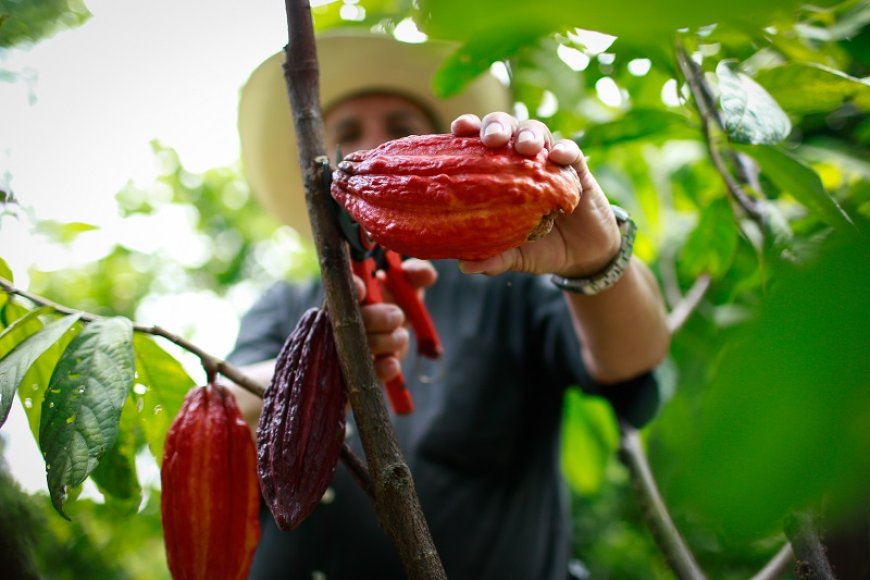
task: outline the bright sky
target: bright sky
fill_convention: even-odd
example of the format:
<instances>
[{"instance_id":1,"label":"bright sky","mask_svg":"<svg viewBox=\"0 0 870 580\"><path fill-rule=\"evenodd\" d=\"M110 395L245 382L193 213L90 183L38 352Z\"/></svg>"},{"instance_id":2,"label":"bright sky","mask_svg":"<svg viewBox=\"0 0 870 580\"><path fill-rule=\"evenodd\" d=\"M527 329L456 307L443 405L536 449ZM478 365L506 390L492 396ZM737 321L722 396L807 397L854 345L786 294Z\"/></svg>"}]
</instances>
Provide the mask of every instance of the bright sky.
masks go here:
<instances>
[{"instance_id":1,"label":"bright sky","mask_svg":"<svg viewBox=\"0 0 870 580\"><path fill-rule=\"evenodd\" d=\"M245 2L184 1L86 0L93 16L83 27L62 32L28 50L13 50L0 54L0 70L11 71L30 81L0 82L0 186L12 189L22 205L33 209L39 218L92 223L105 228L105 236L120 238L135 236L135 231L120 231L114 196L130 179L144 186L150 184L159 171L149 143L153 138L177 150L185 167L195 172L235 163L238 157L235 117L238 90L252 70L271 53L281 50L287 40L285 5L279 0L249 0ZM17 402L2 433L7 442L6 458L25 490L45 487L45 469ZM29 236L25 227L7 220L0 231L0 254L11 264L20 284L25 285L24 270L36 260L51 261L50 250ZM236 312L206 296L176 296L168 309L203 320L235 321ZM204 323L200 336L221 337L217 343L199 344L219 356L231 338ZM179 332L179 317L156 321ZM162 233L163 244L188 245L182 237L176 240ZM91 257L83 247L79 260L99 258L99 249ZM211 309L212 317L201 317L202 308ZM167 231L185 229L183 223Z\"/></svg>"}]
</instances>

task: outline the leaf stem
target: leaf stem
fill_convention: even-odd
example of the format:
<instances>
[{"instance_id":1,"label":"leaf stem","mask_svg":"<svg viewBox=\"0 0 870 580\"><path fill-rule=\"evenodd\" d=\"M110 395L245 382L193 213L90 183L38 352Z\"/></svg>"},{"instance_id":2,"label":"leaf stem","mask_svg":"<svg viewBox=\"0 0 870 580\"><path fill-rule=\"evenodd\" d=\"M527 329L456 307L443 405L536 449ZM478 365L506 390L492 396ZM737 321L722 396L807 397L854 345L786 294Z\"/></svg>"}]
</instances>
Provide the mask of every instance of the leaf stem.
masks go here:
<instances>
[{"instance_id":1,"label":"leaf stem","mask_svg":"<svg viewBox=\"0 0 870 580\"><path fill-rule=\"evenodd\" d=\"M794 561L794 553L791 544L786 542L782 547L760 571L751 578L751 580L774 580L782 575L790 563Z\"/></svg>"}]
</instances>

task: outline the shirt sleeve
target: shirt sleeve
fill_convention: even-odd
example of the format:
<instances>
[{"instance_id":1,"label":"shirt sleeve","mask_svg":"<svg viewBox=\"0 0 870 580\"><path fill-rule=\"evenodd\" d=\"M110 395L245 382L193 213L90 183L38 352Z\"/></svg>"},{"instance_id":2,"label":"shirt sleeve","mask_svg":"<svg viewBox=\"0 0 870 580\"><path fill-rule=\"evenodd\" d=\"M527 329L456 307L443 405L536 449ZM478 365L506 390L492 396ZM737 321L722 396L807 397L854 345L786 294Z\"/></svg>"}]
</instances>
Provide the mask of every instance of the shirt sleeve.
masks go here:
<instances>
[{"instance_id":1,"label":"shirt sleeve","mask_svg":"<svg viewBox=\"0 0 870 580\"><path fill-rule=\"evenodd\" d=\"M571 314L562 292L550 284L546 277L536 277L530 285L532 343L539 344L542 366L558 385L577 386L587 393L605 398L609 402L617 416L635 427L640 428L654 418L658 412L662 398L660 385L653 370L619 383L603 384L596 381L590 376L582 361L580 354L580 343L575 331Z\"/></svg>"},{"instance_id":2,"label":"shirt sleeve","mask_svg":"<svg viewBox=\"0 0 870 580\"><path fill-rule=\"evenodd\" d=\"M241 319L239 331L234 348L226 359L231 363L238 366L251 364L275 358L289 335L304 312L309 308L319 305L322 301L322 287L318 280L301 284L277 283L267 290L264 294Z\"/></svg>"}]
</instances>

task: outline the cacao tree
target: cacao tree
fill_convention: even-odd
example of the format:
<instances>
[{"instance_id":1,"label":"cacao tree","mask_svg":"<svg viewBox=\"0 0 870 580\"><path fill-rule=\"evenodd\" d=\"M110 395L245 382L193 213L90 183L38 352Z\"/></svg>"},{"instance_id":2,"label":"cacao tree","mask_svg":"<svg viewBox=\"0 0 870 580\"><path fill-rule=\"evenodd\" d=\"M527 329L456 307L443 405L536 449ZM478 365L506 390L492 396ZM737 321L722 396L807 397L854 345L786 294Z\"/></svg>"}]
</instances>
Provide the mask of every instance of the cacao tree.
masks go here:
<instances>
[{"instance_id":1,"label":"cacao tree","mask_svg":"<svg viewBox=\"0 0 870 580\"><path fill-rule=\"evenodd\" d=\"M511 81L519 115L541 119L560 135L577 139L608 196L631 212L639 226L634 251L655 269L669 303L675 343L659 377L671 393L655 421L640 434L627 432L602 401L571 392L565 406L563 464L575 495L576 557L598 577L638 578L684 576L702 571L711 577L749 577L773 557L780 570L792 566L785 545L809 563L818 534L839 575L857 577L861 564L849 564L841 540L867 529L868 423L870 416L866 288L870 279L867 236L870 213L870 81L870 3L854 0L806 5L790 0L712 5L674 0L652 4L638 1L505 3L428 0L422 3L373 1L328 3L311 9L316 28L365 25L400 34L409 21L427 35L461 43L432 82L446 96L492 66ZM198 176L187 171L171 149L155 144L155 154L170 159L160 180L172 193L170 200L157 200L131 186L118 194L119 204L129 216L159 216L161 203L191 204L200 211L190 229L213 240L216 249L204 267L184 267L120 245L89 266L54 272L13 272L0 262L0 425L14 404L23 407L46 465L48 497L17 494L11 481L5 489L30 507L31 521L51 522L51 532L23 544L34 569L61 578L64 564L44 555L59 545L98 566L94 539L118 534L117 561L102 564L123 578L124 528L158 539L158 486L140 471L141 457L160 463L168 429L189 389L221 369L218 358L178 335L169 312L159 327L131 323L149 296L201 288L227 295L253 281L260 289L273 279L310 275L317 267L314 250L291 245L276 224L249 204L227 204L234 194L247 196L237 167L217 168ZM36 222L39 232L63 246L99 225ZM644 449L669 513L644 526L659 503L644 474ZM3 197L5 221L25 218L26 191ZM20 41L3 33L17 15L0 9L1 46ZM93 425L81 419L109 399L116 404ZM73 396L83 377L102 377L85 398ZM278 270L261 256L277 248L286 258ZM141 559L128 561L126 574L145 578ZM76 498L90 484L100 491L100 500ZM0 257L10 258L19 248L4 245ZM159 540L151 557L163 558ZM30 288L15 286L26 274ZM74 439L81 453L67 453ZM279 3L273 17L285 18ZM163 565L154 577L169 575Z\"/></svg>"}]
</instances>

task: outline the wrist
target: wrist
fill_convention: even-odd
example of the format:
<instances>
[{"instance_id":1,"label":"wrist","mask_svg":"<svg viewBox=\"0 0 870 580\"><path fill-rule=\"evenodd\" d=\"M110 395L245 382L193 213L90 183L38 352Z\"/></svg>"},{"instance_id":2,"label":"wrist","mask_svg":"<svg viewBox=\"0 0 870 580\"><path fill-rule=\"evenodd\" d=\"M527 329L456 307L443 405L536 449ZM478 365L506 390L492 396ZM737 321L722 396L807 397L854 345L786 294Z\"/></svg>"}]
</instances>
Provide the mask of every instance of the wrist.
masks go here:
<instances>
[{"instance_id":1,"label":"wrist","mask_svg":"<svg viewBox=\"0 0 870 580\"><path fill-rule=\"evenodd\" d=\"M583 273L577 274L573 272L561 274L555 274L550 278L554 284L565 291L583 295L589 295L596 294L616 284L630 264L636 228L635 224L625 210L616 206L611 206L620 234L616 243L617 249L603 265L594 270L590 268L591 274Z\"/></svg>"}]
</instances>

